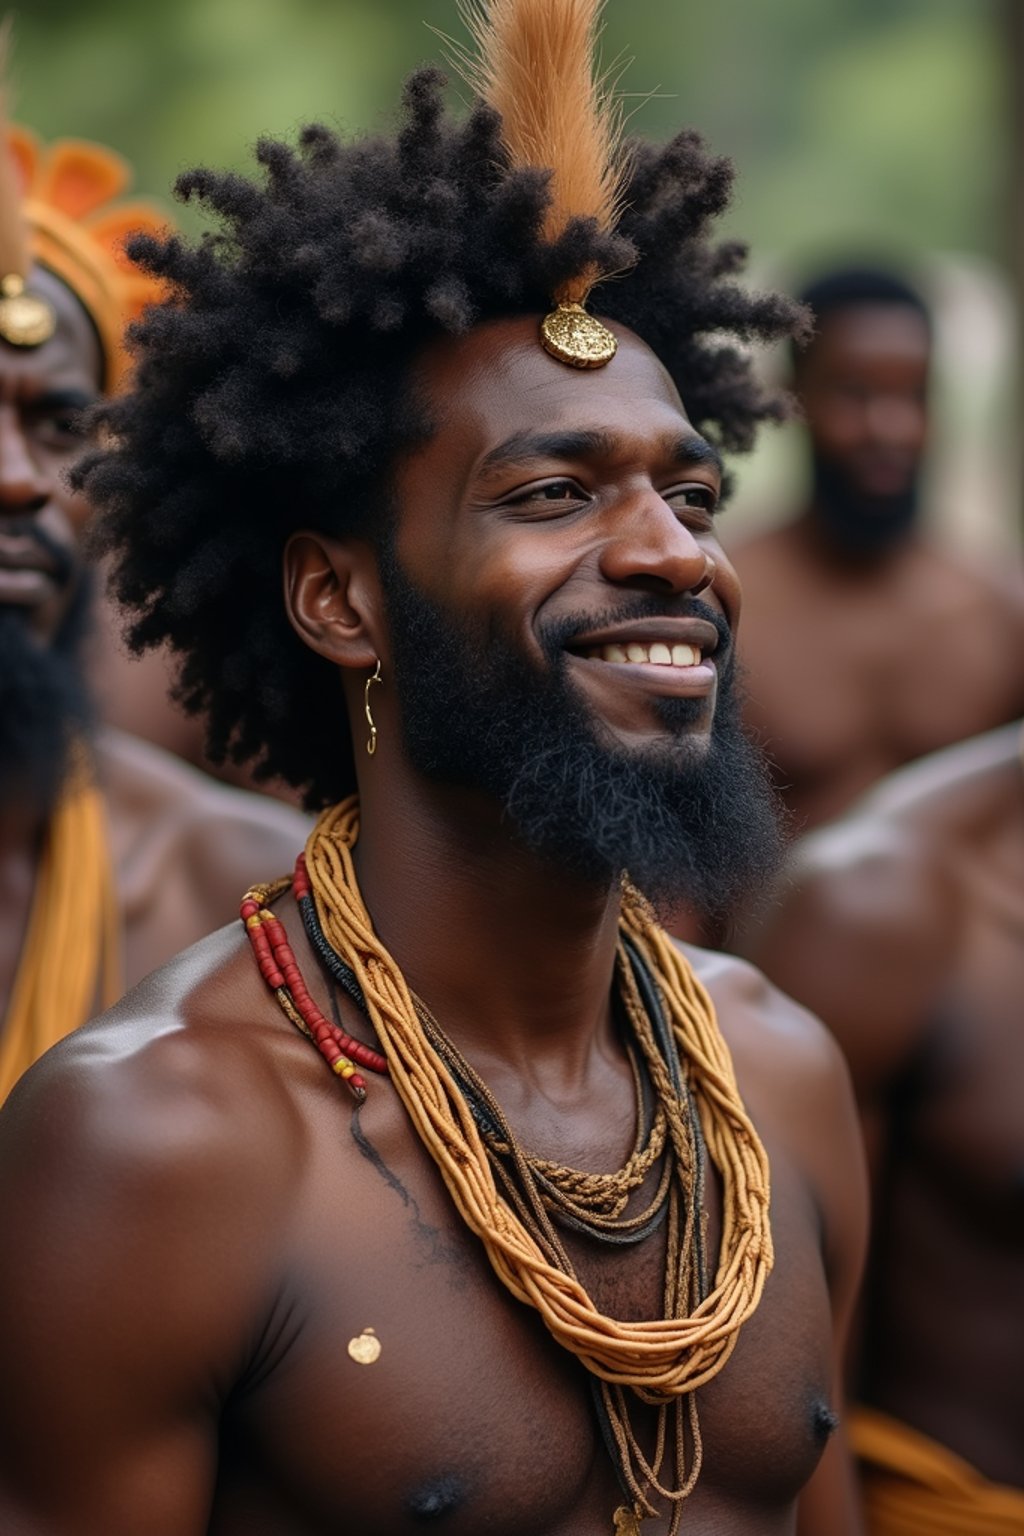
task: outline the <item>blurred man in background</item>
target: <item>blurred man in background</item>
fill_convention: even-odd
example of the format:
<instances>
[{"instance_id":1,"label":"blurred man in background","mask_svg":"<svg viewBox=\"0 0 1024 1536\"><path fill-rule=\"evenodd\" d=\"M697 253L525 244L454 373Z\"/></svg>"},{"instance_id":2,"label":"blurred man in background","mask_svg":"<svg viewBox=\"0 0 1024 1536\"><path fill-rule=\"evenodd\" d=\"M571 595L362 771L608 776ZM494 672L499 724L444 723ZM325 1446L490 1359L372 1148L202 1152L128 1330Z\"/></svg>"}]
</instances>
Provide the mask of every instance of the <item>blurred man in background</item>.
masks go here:
<instances>
[{"instance_id":1,"label":"blurred man in background","mask_svg":"<svg viewBox=\"0 0 1024 1536\"><path fill-rule=\"evenodd\" d=\"M748 948L774 981L825 1019L846 1052L858 1093L875 1188L875 1228L854 1386L863 1406L853 1436L861 1456L873 1536L915 1532L970 1536L1024 1531L1024 1035L1020 1029L1024 976L1024 783L1019 724L946 750L897 773L840 823L809 836L794 852L774 913Z\"/></svg>"},{"instance_id":2,"label":"blurred man in background","mask_svg":"<svg viewBox=\"0 0 1024 1536\"><path fill-rule=\"evenodd\" d=\"M0 1022L0 1101L35 1056L180 948L235 914L242 893L258 870L288 868L305 837L305 822L288 809L221 788L131 737L93 729L90 692L84 681L83 649L89 623L90 585L81 547L89 509L68 487L65 474L86 445L81 422L90 404L117 384L125 365L120 338L125 320L157 291L114 256L124 230L164 224L146 205L109 206L129 177L123 161L102 147L64 140L45 153L27 132L11 130L11 154L0 155Z\"/></svg>"},{"instance_id":3,"label":"blurred man in background","mask_svg":"<svg viewBox=\"0 0 1024 1536\"><path fill-rule=\"evenodd\" d=\"M749 690L748 720L767 744L780 787L800 826L815 826L836 816L873 782L907 761L1015 718L1024 710L1024 679L1018 663L1024 641L1024 576L1011 579L947 555L930 542L920 528L920 473L929 430L928 390L932 348L931 320L921 297L903 281L878 269L832 271L799 295L815 314L816 337L794 361L794 384L808 428L812 472L810 502L795 520L743 544L734 553L745 591L743 654Z\"/></svg>"}]
</instances>

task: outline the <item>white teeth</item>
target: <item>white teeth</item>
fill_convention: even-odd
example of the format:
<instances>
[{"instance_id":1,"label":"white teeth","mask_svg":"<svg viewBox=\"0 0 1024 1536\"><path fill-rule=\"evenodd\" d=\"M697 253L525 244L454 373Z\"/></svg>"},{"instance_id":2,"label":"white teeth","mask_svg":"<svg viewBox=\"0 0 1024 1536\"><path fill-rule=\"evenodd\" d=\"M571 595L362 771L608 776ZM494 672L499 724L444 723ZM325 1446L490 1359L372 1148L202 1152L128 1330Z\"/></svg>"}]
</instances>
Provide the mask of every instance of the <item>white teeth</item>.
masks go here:
<instances>
[{"instance_id":1,"label":"white teeth","mask_svg":"<svg viewBox=\"0 0 1024 1536\"><path fill-rule=\"evenodd\" d=\"M684 667L700 665L702 652L696 647L681 643L670 645L663 642L656 642L649 645L634 642L625 646L618 644L609 644L594 648L586 654L606 662L644 664Z\"/></svg>"}]
</instances>

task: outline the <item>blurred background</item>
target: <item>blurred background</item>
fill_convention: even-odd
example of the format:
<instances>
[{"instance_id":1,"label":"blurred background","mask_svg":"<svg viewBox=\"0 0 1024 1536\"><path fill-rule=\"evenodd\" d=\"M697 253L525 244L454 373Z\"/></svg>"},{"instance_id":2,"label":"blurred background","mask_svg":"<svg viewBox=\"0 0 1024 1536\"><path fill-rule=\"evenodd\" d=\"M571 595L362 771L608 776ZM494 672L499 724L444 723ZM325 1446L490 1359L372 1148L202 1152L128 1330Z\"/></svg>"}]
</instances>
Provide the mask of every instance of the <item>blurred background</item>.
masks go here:
<instances>
[{"instance_id":1,"label":"blurred background","mask_svg":"<svg viewBox=\"0 0 1024 1536\"><path fill-rule=\"evenodd\" d=\"M729 229L751 243L755 280L790 286L825 261L852 256L894 259L922 283L938 310L937 414L926 504L943 537L968 552L1003 553L1019 548L1021 529L1015 349L1017 296L1024 267L1018 185L1024 9L1018 0L655 0L609 0L604 41L605 62L632 59L621 85L635 107L634 130L655 138L690 123L736 161L740 177ZM148 0L31 0L16 16L15 115L47 137L75 133L116 145L135 162L140 190L167 198L176 173L198 161L244 168L259 133L289 134L313 117L356 132L386 123L408 68L441 50L429 28L462 35L453 0ZM800 499L801 459L791 429L769 435L743 472L725 534L767 524Z\"/></svg>"}]
</instances>

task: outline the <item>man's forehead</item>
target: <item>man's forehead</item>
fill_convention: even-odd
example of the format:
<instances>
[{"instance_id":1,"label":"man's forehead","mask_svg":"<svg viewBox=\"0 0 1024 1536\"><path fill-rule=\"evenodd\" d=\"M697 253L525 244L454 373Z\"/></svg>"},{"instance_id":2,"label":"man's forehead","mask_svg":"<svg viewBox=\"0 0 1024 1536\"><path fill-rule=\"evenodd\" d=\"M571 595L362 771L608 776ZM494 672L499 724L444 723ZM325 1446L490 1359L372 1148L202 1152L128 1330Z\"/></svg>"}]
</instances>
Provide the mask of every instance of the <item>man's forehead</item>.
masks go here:
<instances>
[{"instance_id":1,"label":"man's forehead","mask_svg":"<svg viewBox=\"0 0 1024 1536\"><path fill-rule=\"evenodd\" d=\"M651 349L626 327L614 326L619 348L610 363L596 370L576 370L550 357L539 342L540 316L521 316L513 319L489 322L464 335L426 349L417 368L418 382L437 426L473 433L481 452L518 435L542 431L613 431L619 422L642 421L653 433L690 432L685 411L671 376Z\"/></svg>"},{"instance_id":2,"label":"man's forehead","mask_svg":"<svg viewBox=\"0 0 1024 1536\"><path fill-rule=\"evenodd\" d=\"M916 360L929 355L931 344L928 322L920 312L909 304L889 303L867 303L837 309L821 318L819 333L807 355L809 359L817 354L833 358L840 356L857 360L871 357L878 353L906 355Z\"/></svg>"},{"instance_id":3,"label":"man's forehead","mask_svg":"<svg viewBox=\"0 0 1024 1536\"><path fill-rule=\"evenodd\" d=\"M48 301L56 315L56 328L52 337L37 347L23 348L0 342L0 370L43 382L52 377L78 375L98 390L103 374L102 351L94 325L78 297L64 281L44 267L35 264L26 280L28 288Z\"/></svg>"}]
</instances>

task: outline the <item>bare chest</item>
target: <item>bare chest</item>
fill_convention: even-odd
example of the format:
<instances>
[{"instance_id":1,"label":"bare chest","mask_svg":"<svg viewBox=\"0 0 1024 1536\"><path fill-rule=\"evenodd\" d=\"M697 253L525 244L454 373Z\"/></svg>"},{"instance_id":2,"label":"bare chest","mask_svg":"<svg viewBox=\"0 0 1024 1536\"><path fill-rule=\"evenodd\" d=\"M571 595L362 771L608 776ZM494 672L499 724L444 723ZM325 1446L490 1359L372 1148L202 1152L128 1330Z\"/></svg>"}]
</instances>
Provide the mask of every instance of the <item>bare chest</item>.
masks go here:
<instances>
[{"instance_id":1,"label":"bare chest","mask_svg":"<svg viewBox=\"0 0 1024 1536\"><path fill-rule=\"evenodd\" d=\"M216 1533L406 1533L441 1518L454 1536L464 1533L610 1533L622 1494L594 1409L590 1376L576 1359L552 1341L536 1311L513 1298L496 1277L480 1244L455 1217L448 1194L406 1134L376 1133L372 1113L364 1113L359 1148L344 1130L311 1187L288 1279L249 1373L225 1414ZM743 1533L788 1530L786 1510L818 1459L829 1366L829 1311L815 1219L783 1168L775 1194L777 1262L762 1303L721 1376L697 1396L705 1466L687 1510L687 1529ZM638 1248L592 1257L576 1247L577 1268L599 1304L634 1316L657 1315L662 1283L661 1241L655 1235ZM639 1439L654 1450L654 1412L635 1401L631 1409ZM652 1536L664 1527L653 1521L643 1529Z\"/></svg>"},{"instance_id":2,"label":"bare chest","mask_svg":"<svg viewBox=\"0 0 1024 1536\"><path fill-rule=\"evenodd\" d=\"M763 594L754 614L745 614L741 644L753 716L769 737L775 759L796 779L843 773L866 783L910 759L1003 722L1014 713L1017 683L998 622L986 612L963 614L943 603L932 613L904 597L863 594L853 601L809 590L776 610Z\"/></svg>"}]
</instances>

